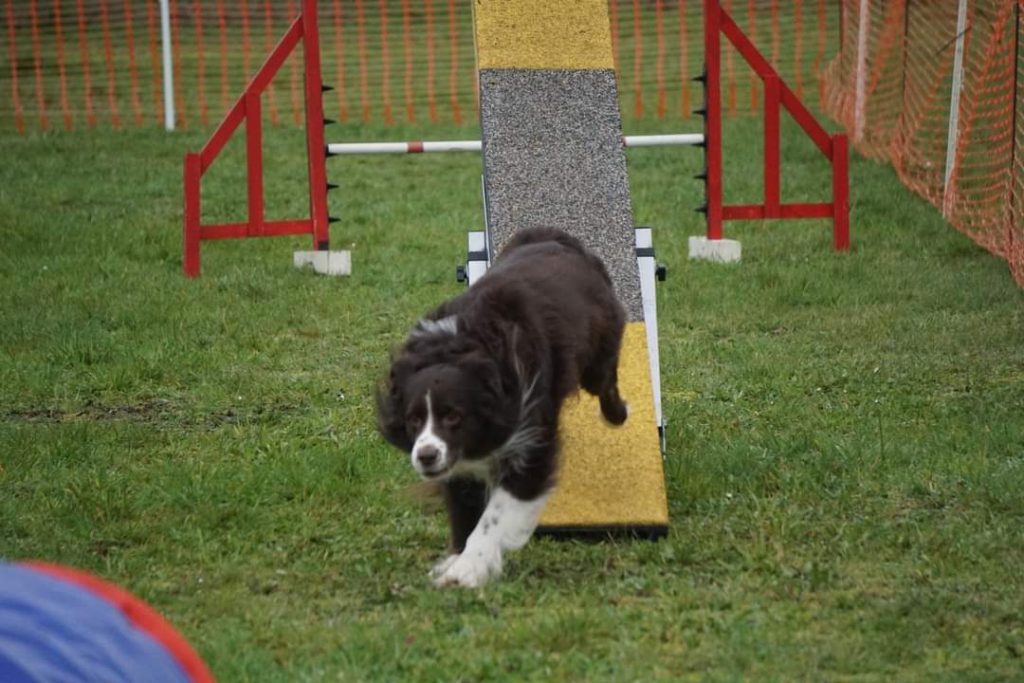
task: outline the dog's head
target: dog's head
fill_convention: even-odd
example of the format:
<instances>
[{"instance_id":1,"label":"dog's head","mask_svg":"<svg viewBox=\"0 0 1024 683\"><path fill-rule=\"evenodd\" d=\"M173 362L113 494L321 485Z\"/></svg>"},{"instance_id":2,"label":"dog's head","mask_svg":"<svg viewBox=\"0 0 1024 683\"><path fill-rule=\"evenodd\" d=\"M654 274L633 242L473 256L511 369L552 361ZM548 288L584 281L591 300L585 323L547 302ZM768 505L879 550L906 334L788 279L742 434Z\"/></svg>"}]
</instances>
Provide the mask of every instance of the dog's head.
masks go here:
<instances>
[{"instance_id":1,"label":"dog's head","mask_svg":"<svg viewBox=\"0 0 1024 683\"><path fill-rule=\"evenodd\" d=\"M448 476L460 463L464 466L486 457L510 437L518 416L518 402L511 397L513 391L497 363L482 353L474 352L444 359L425 359L407 351L392 364L389 381L378 396L379 425L382 434L392 444L410 454L413 467L424 479L439 479Z\"/></svg>"}]
</instances>

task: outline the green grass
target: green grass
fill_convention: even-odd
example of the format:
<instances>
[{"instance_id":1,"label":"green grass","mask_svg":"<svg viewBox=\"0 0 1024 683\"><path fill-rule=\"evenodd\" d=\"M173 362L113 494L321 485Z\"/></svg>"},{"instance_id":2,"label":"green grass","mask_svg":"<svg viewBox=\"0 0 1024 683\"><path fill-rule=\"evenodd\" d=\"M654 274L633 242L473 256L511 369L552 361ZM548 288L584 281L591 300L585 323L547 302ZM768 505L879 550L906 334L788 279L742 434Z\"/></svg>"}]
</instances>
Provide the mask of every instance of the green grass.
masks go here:
<instances>
[{"instance_id":1,"label":"green grass","mask_svg":"<svg viewBox=\"0 0 1024 683\"><path fill-rule=\"evenodd\" d=\"M452 271L465 252L465 232L481 226L478 158L465 156L331 160L335 245L353 250L355 273L348 280L326 279L290 267L290 251L308 242L283 238L204 244L202 278L191 282L180 275L181 154L202 144L199 134L98 133L0 138L0 314L0 557L43 558L93 571L141 595L172 619L223 680L1006 680L1021 677L1024 648L1024 307L1005 266L947 226L933 208L901 188L890 169L855 158L852 163L853 250L833 254L828 223L728 224L727 235L742 240L745 260L736 267L687 262L686 237L700 232L696 150L630 150L636 222L653 226L658 254L670 271L658 290L672 528L663 542L533 542L510 559L504 580L479 592L433 590L425 574L444 546L444 520L409 499L412 470L375 434L372 392L394 347L420 312L459 291ZM269 211L280 218L301 215L304 177L301 137L294 131L272 130L267 141ZM760 189L756 122L727 122L727 200L755 199ZM786 140L784 194L791 201L827 197L827 168L809 144ZM244 217L243 176L235 147L204 189L208 221ZM423 131L341 128L338 139L406 138ZM430 137L464 136L467 130L440 131Z\"/></svg>"}]
</instances>

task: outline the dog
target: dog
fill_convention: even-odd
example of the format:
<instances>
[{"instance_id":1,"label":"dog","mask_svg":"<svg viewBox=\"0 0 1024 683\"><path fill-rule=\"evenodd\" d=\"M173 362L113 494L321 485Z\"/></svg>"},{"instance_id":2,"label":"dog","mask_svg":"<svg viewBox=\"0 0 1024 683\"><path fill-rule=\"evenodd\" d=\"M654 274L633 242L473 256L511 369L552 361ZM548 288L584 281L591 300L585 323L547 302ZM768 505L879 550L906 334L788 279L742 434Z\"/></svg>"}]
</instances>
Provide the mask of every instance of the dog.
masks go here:
<instances>
[{"instance_id":1,"label":"dog","mask_svg":"<svg viewBox=\"0 0 1024 683\"><path fill-rule=\"evenodd\" d=\"M563 401L581 388L598 397L602 416L614 426L627 420L627 406L619 394L617 378L618 361L626 316L604 264L575 238L555 228L531 228L517 231L488 272L464 293L448 301L418 321L393 359L388 377L378 392L379 430L388 442L410 455L413 467L423 479L438 484L448 512L450 531L449 554L430 572L436 586L478 587L501 575L503 553L523 547L532 535L555 483L558 465L558 418Z\"/></svg>"}]
</instances>

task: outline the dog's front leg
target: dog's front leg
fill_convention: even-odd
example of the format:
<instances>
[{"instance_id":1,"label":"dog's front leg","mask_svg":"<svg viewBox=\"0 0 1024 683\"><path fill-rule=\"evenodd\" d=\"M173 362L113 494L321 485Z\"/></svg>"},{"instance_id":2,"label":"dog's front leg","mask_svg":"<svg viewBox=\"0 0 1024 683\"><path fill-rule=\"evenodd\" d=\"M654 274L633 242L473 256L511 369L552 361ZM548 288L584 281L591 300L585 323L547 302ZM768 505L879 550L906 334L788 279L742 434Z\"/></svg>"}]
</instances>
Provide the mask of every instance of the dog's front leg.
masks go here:
<instances>
[{"instance_id":1,"label":"dog's front leg","mask_svg":"<svg viewBox=\"0 0 1024 683\"><path fill-rule=\"evenodd\" d=\"M546 490L532 499L526 500L519 498L504 487L500 485L493 490L486 507L476 526L470 535L461 554L448 558L440 567L435 582L438 586L456 585L466 587L480 587L490 579L498 577L502 570L502 555L506 551L519 549L525 545L533 533L549 496Z\"/></svg>"},{"instance_id":2,"label":"dog's front leg","mask_svg":"<svg viewBox=\"0 0 1024 683\"><path fill-rule=\"evenodd\" d=\"M442 491L448 514L450 531L449 555L437 563L431 571L431 576L435 581L441 577L464 550L469 537L481 518L488 499L487 485L482 481L471 478L454 478L445 482Z\"/></svg>"}]
</instances>

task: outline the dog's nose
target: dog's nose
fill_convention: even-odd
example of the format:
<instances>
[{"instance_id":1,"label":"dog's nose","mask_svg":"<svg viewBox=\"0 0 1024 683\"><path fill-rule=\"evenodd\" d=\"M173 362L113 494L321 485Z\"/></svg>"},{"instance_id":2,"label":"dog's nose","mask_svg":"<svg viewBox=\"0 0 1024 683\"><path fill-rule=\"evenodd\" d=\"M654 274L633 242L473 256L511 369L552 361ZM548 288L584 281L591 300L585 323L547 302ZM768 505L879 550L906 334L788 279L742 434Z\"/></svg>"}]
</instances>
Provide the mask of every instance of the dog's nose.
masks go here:
<instances>
[{"instance_id":1,"label":"dog's nose","mask_svg":"<svg viewBox=\"0 0 1024 683\"><path fill-rule=\"evenodd\" d=\"M440 452L436 447L427 445L420 448L417 453L417 460L424 468L429 468L435 465L439 458Z\"/></svg>"}]
</instances>

